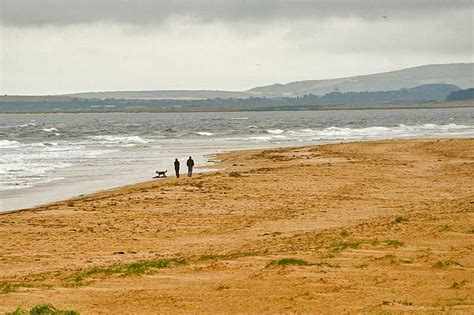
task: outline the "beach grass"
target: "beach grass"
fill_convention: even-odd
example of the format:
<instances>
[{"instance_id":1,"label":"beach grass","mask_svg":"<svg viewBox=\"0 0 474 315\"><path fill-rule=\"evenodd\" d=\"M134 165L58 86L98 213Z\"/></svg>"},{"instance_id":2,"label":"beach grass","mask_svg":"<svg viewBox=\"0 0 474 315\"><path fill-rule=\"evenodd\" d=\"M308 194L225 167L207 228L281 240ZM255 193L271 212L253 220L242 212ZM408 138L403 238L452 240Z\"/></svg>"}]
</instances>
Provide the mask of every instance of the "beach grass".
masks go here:
<instances>
[{"instance_id":1,"label":"beach grass","mask_svg":"<svg viewBox=\"0 0 474 315\"><path fill-rule=\"evenodd\" d=\"M35 306L34 306L28 310L26 310L21 307L17 307L14 311L8 312L6 312L6 315L77 315L81 314L77 311L73 310L61 310L48 303L44 303L46 304L39 304Z\"/></svg>"},{"instance_id":2,"label":"beach grass","mask_svg":"<svg viewBox=\"0 0 474 315\"><path fill-rule=\"evenodd\" d=\"M438 268L446 268L452 266L464 267L460 263L454 260L450 259L445 259L443 260L438 260L435 264L434 262L433 267Z\"/></svg>"}]
</instances>

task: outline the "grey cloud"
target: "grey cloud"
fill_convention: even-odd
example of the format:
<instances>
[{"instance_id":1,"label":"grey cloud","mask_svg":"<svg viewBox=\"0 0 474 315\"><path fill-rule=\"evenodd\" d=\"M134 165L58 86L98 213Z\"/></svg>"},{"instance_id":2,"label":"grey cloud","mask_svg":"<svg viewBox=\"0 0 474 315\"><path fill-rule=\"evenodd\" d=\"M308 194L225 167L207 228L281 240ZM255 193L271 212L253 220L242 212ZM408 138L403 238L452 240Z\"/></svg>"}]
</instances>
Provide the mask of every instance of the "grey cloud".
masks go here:
<instances>
[{"instance_id":1,"label":"grey cloud","mask_svg":"<svg viewBox=\"0 0 474 315\"><path fill-rule=\"evenodd\" d=\"M195 0L160 0L154 1L146 0L1 0L0 9L1 24L8 26L21 27L31 27L47 25L54 25L58 26L99 22L110 22L136 25L149 24L158 24L176 17L187 17L202 23L217 21L226 22L264 22L282 19L322 19L330 17L357 17L368 20L380 19L383 14L398 19L428 18L434 15L444 14L450 11L473 10L473 4L471 0L355 0L323 0L319 1L301 0L229 0L225 1Z\"/></svg>"}]
</instances>

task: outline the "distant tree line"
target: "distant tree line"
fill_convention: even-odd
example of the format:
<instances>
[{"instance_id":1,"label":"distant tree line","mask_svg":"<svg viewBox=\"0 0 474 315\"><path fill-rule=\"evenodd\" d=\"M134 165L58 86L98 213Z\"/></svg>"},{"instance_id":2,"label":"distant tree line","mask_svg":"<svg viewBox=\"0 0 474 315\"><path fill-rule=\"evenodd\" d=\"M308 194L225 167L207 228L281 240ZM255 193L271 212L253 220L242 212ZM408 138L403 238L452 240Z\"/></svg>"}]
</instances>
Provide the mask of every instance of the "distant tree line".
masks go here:
<instances>
[{"instance_id":1,"label":"distant tree line","mask_svg":"<svg viewBox=\"0 0 474 315\"><path fill-rule=\"evenodd\" d=\"M452 92L452 93L447 96L446 100L450 101L467 100L474 100L474 88L468 88L470 89L466 89Z\"/></svg>"},{"instance_id":2,"label":"distant tree line","mask_svg":"<svg viewBox=\"0 0 474 315\"><path fill-rule=\"evenodd\" d=\"M165 99L153 100L131 99L88 99L74 98L68 101L46 102L12 102L0 101L0 111L105 111L128 110L171 110L175 111L186 110L254 110L263 109L284 110L312 108L325 105L366 104L394 104L415 103L437 101L445 101L448 95L453 99L461 99L467 95L472 95L473 91L455 94L460 90L456 85L442 84L429 84L407 89L402 89L394 91L366 92L334 92L319 96L311 94L298 97L284 97L278 98L252 97L243 99L235 98L223 99L219 98L195 100L181 100Z\"/></svg>"}]
</instances>

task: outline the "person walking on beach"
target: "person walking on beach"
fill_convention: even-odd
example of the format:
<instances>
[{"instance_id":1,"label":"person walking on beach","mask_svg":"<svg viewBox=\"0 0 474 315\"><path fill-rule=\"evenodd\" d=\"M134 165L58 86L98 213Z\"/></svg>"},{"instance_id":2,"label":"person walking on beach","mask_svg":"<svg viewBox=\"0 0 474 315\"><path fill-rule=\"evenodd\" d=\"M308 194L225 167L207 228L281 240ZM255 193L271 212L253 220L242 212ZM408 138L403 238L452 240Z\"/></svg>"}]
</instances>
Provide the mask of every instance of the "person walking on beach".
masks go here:
<instances>
[{"instance_id":1,"label":"person walking on beach","mask_svg":"<svg viewBox=\"0 0 474 315\"><path fill-rule=\"evenodd\" d=\"M190 155L189 158L187 161L188 173L188 177L192 177L193 168L194 164L194 161Z\"/></svg>"},{"instance_id":2,"label":"person walking on beach","mask_svg":"<svg viewBox=\"0 0 474 315\"><path fill-rule=\"evenodd\" d=\"M180 163L177 158L176 158L174 162L175 173L177 178L179 178Z\"/></svg>"}]
</instances>

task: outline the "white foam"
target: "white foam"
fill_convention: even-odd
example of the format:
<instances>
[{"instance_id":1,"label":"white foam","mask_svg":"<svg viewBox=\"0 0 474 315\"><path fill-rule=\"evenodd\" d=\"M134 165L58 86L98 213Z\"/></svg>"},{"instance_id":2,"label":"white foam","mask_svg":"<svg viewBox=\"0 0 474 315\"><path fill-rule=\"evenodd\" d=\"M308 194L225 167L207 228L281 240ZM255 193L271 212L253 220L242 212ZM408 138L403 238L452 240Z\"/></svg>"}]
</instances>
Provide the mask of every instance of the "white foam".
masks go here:
<instances>
[{"instance_id":1,"label":"white foam","mask_svg":"<svg viewBox=\"0 0 474 315\"><path fill-rule=\"evenodd\" d=\"M33 123L28 123L27 124L23 124L16 126L18 127L22 127L20 128L35 126L37 125Z\"/></svg>"},{"instance_id":2,"label":"white foam","mask_svg":"<svg viewBox=\"0 0 474 315\"><path fill-rule=\"evenodd\" d=\"M213 133L209 132L194 132L197 134L203 136L210 136L214 135Z\"/></svg>"},{"instance_id":3,"label":"white foam","mask_svg":"<svg viewBox=\"0 0 474 315\"><path fill-rule=\"evenodd\" d=\"M457 125L452 123L446 125L426 124L409 126L401 124L397 126L388 127L382 126L375 126L363 128L352 128L332 126L324 129L304 129L288 131L287 134L291 136L292 139L305 138L310 138L313 140L341 140L364 139L379 139L405 137L428 136L459 135L463 135L464 134L468 136L473 134L473 129L471 126L461 125Z\"/></svg>"},{"instance_id":4,"label":"white foam","mask_svg":"<svg viewBox=\"0 0 474 315\"><path fill-rule=\"evenodd\" d=\"M58 129L53 127L51 128L46 128L42 129L43 131L48 132L58 131Z\"/></svg>"},{"instance_id":5,"label":"white foam","mask_svg":"<svg viewBox=\"0 0 474 315\"><path fill-rule=\"evenodd\" d=\"M5 148L11 148L20 146L20 143L16 141L6 140L0 140L0 147Z\"/></svg>"},{"instance_id":6,"label":"white foam","mask_svg":"<svg viewBox=\"0 0 474 315\"><path fill-rule=\"evenodd\" d=\"M267 133L274 134L280 134L284 133L284 130L280 129L270 129L265 131L267 131Z\"/></svg>"},{"instance_id":7,"label":"white foam","mask_svg":"<svg viewBox=\"0 0 474 315\"><path fill-rule=\"evenodd\" d=\"M88 137L91 139L96 141L100 143L111 144L128 144L126 145L133 144L145 144L150 142L138 136L113 135L100 135L98 136L94 136Z\"/></svg>"},{"instance_id":8,"label":"white foam","mask_svg":"<svg viewBox=\"0 0 474 315\"><path fill-rule=\"evenodd\" d=\"M31 187L41 183L57 180L58 176L54 177L51 172L57 169L69 167L80 161L87 159L94 158L101 154L111 152L106 150L92 150L80 145L70 143L48 142L24 143L8 140L0 140L0 148L8 148L8 150L0 150L0 190L17 189Z\"/></svg>"}]
</instances>

